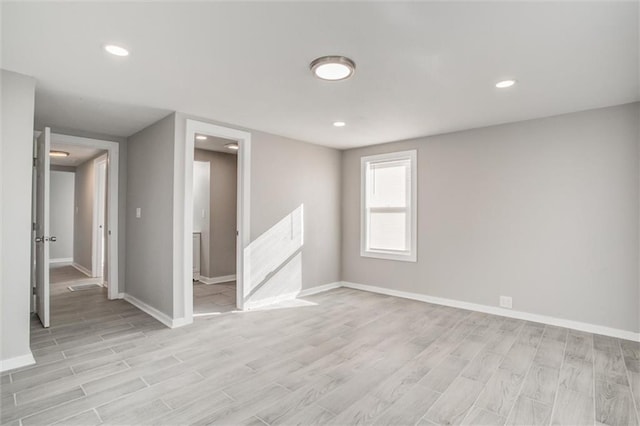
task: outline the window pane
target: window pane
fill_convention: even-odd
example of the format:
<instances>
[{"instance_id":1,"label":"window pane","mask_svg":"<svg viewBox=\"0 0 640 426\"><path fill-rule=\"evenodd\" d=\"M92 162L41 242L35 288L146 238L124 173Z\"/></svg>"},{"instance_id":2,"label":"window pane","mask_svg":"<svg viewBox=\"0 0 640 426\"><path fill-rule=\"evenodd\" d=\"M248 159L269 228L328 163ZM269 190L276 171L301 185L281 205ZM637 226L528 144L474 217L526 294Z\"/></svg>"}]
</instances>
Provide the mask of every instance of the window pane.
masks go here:
<instances>
[{"instance_id":1,"label":"window pane","mask_svg":"<svg viewBox=\"0 0 640 426\"><path fill-rule=\"evenodd\" d=\"M382 213L377 212L370 213L369 230L369 249L394 250L407 250L406 231L406 213L402 212L386 212Z\"/></svg>"},{"instance_id":2,"label":"window pane","mask_svg":"<svg viewBox=\"0 0 640 426\"><path fill-rule=\"evenodd\" d=\"M370 167L370 182L368 207L407 207L407 176L410 165L409 160L402 160L383 163L373 163Z\"/></svg>"}]
</instances>

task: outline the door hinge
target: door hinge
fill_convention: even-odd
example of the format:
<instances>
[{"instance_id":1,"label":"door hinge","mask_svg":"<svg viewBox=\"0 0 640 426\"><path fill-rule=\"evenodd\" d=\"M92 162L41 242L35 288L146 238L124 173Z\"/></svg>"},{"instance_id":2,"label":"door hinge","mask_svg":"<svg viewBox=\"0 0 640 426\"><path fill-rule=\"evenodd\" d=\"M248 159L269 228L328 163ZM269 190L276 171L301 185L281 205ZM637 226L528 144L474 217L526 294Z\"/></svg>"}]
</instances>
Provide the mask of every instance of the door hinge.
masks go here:
<instances>
[{"instance_id":1,"label":"door hinge","mask_svg":"<svg viewBox=\"0 0 640 426\"><path fill-rule=\"evenodd\" d=\"M32 295L37 295L36 287L32 287Z\"/></svg>"},{"instance_id":2,"label":"door hinge","mask_svg":"<svg viewBox=\"0 0 640 426\"><path fill-rule=\"evenodd\" d=\"M36 231L37 229L37 224L34 222L32 222L32 231Z\"/></svg>"},{"instance_id":3,"label":"door hinge","mask_svg":"<svg viewBox=\"0 0 640 426\"><path fill-rule=\"evenodd\" d=\"M37 165L37 159L35 156L33 159L33 167L36 167Z\"/></svg>"}]
</instances>

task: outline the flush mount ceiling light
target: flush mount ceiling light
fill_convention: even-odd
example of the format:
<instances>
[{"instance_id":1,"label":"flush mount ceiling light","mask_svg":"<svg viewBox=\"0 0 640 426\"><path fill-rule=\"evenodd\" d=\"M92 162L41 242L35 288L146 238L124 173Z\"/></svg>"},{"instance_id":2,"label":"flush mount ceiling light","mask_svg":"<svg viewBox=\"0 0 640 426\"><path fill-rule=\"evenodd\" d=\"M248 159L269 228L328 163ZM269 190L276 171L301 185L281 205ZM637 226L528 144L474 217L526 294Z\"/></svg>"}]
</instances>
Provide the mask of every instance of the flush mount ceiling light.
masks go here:
<instances>
[{"instance_id":1,"label":"flush mount ceiling light","mask_svg":"<svg viewBox=\"0 0 640 426\"><path fill-rule=\"evenodd\" d=\"M342 127L346 126L346 123L342 121L335 121L334 123L333 121L333 126L338 127Z\"/></svg>"},{"instance_id":2,"label":"flush mount ceiling light","mask_svg":"<svg viewBox=\"0 0 640 426\"><path fill-rule=\"evenodd\" d=\"M225 148L232 150L238 150L239 148L238 144L236 143L230 143L225 145Z\"/></svg>"},{"instance_id":3,"label":"flush mount ceiling light","mask_svg":"<svg viewBox=\"0 0 640 426\"><path fill-rule=\"evenodd\" d=\"M69 155L69 153L68 152L52 150L49 154L51 158L52 157L68 157Z\"/></svg>"},{"instance_id":4,"label":"flush mount ceiling light","mask_svg":"<svg viewBox=\"0 0 640 426\"><path fill-rule=\"evenodd\" d=\"M516 80L504 80L499 82L494 85L498 88L508 88L513 86L516 82Z\"/></svg>"},{"instance_id":5,"label":"flush mount ceiling light","mask_svg":"<svg viewBox=\"0 0 640 426\"><path fill-rule=\"evenodd\" d=\"M203 135L197 135L196 138L198 140L206 140L207 138L207 136Z\"/></svg>"},{"instance_id":6,"label":"flush mount ceiling light","mask_svg":"<svg viewBox=\"0 0 640 426\"><path fill-rule=\"evenodd\" d=\"M117 56L124 57L129 55L129 52L126 48L119 46L111 44L108 44L104 46L105 51L106 51L111 54Z\"/></svg>"},{"instance_id":7,"label":"flush mount ceiling light","mask_svg":"<svg viewBox=\"0 0 640 426\"><path fill-rule=\"evenodd\" d=\"M315 76L323 80L336 81L347 79L353 75L355 71L355 62L348 58L343 56L325 56L316 59L310 63L310 68Z\"/></svg>"}]
</instances>

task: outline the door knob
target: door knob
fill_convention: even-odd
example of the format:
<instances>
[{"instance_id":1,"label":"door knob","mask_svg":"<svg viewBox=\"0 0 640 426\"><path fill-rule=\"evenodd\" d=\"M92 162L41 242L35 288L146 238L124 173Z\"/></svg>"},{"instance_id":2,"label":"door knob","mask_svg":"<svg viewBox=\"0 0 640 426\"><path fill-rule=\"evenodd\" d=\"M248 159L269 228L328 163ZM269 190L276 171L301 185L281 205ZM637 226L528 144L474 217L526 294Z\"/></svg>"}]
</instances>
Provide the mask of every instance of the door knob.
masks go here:
<instances>
[{"instance_id":1,"label":"door knob","mask_svg":"<svg viewBox=\"0 0 640 426\"><path fill-rule=\"evenodd\" d=\"M35 240L36 243L39 243L44 241L43 237L36 237Z\"/></svg>"},{"instance_id":2,"label":"door knob","mask_svg":"<svg viewBox=\"0 0 640 426\"><path fill-rule=\"evenodd\" d=\"M53 236L51 238L50 236L50 240L51 242L55 242L57 241L57 237Z\"/></svg>"}]
</instances>

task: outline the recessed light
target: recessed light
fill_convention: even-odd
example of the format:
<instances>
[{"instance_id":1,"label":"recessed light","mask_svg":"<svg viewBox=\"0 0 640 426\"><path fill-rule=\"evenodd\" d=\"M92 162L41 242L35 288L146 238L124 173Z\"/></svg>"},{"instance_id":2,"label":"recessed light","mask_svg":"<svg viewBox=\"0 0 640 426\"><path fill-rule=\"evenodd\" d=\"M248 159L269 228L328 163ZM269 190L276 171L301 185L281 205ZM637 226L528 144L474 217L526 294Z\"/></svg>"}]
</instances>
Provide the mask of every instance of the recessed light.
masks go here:
<instances>
[{"instance_id":1,"label":"recessed light","mask_svg":"<svg viewBox=\"0 0 640 426\"><path fill-rule=\"evenodd\" d=\"M207 138L207 136L203 135L197 135L196 138L198 140L206 140Z\"/></svg>"},{"instance_id":2,"label":"recessed light","mask_svg":"<svg viewBox=\"0 0 640 426\"><path fill-rule=\"evenodd\" d=\"M239 148L238 144L236 143L230 143L225 145L225 148L232 150L238 150Z\"/></svg>"},{"instance_id":3,"label":"recessed light","mask_svg":"<svg viewBox=\"0 0 640 426\"><path fill-rule=\"evenodd\" d=\"M324 80L335 81L347 79L352 76L355 71L355 62L348 58L343 56L325 56L316 59L310 63L310 68L316 77Z\"/></svg>"},{"instance_id":4,"label":"recessed light","mask_svg":"<svg viewBox=\"0 0 640 426\"><path fill-rule=\"evenodd\" d=\"M338 127L342 127L346 126L346 123L342 121L337 121L333 123L333 126Z\"/></svg>"},{"instance_id":5,"label":"recessed light","mask_svg":"<svg viewBox=\"0 0 640 426\"><path fill-rule=\"evenodd\" d=\"M514 80L504 80L499 82L494 85L498 88L507 88L512 86L517 82Z\"/></svg>"},{"instance_id":6,"label":"recessed light","mask_svg":"<svg viewBox=\"0 0 640 426\"><path fill-rule=\"evenodd\" d=\"M52 150L52 151L49 152L50 157L68 157L69 155L69 153L68 152Z\"/></svg>"},{"instance_id":7,"label":"recessed light","mask_svg":"<svg viewBox=\"0 0 640 426\"><path fill-rule=\"evenodd\" d=\"M104 48L107 52L116 56L124 57L129 55L129 51L125 48L120 46L109 44L104 46Z\"/></svg>"}]
</instances>

